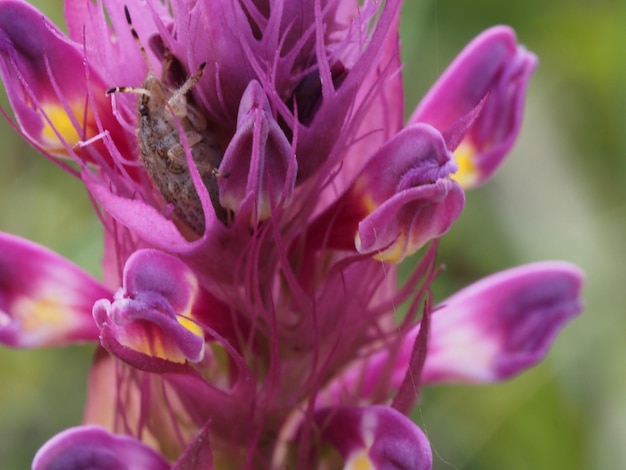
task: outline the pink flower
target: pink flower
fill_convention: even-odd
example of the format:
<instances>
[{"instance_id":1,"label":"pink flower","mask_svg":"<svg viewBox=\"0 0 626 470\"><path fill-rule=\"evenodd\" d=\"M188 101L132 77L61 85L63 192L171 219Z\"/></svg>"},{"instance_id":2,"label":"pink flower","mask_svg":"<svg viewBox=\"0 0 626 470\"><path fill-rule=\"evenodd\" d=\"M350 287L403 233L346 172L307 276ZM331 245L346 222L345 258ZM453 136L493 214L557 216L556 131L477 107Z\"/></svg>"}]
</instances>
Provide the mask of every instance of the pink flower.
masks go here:
<instances>
[{"instance_id":1,"label":"pink flower","mask_svg":"<svg viewBox=\"0 0 626 470\"><path fill-rule=\"evenodd\" d=\"M526 84L536 61L504 26L486 31L466 48L405 124L397 28L401 2L330 0L298 1L171 1L171 9L156 1L65 1L69 38L23 0L0 0L0 72L21 134L44 155L84 182L104 227L105 254L102 284L43 248L9 235L0 235L0 342L15 347L39 347L88 340L100 344L91 374L84 424L53 437L35 456L35 470L92 464L99 468L341 468L431 468L430 446L423 432L405 416L417 398L416 384L453 380L491 381L510 377L542 359L555 333L580 310L581 273L569 264L540 264L500 274L460 293L433 310L429 288L435 269L436 240L450 228L464 207L463 189L488 179L512 145L520 126ZM424 253L414 275L400 289L396 283L397 263L422 249ZM395 308L404 302L410 305L406 319L396 323ZM473 354L459 357L458 350L466 345Z\"/></svg>"}]
</instances>

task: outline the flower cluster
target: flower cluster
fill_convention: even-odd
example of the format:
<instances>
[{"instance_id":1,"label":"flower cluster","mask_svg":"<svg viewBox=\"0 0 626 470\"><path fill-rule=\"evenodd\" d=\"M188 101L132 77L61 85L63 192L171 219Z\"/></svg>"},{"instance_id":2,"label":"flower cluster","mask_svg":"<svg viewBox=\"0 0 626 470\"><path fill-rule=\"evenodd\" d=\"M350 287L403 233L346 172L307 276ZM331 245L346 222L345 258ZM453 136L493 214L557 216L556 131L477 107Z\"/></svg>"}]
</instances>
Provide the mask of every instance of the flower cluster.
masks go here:
<instances>
[{"instance_id":1,"label":"flower cluster","mask_svg":"<svg viewBox=\"0 0 626 470\"><path fill-rule=\"evenodd\" d=\"M581 272L563 262L535 263L490 276L435 306L428 287L436 275L436 240L449 230L464 206L464 191L486 181L500 165L519 132L527 83L536 63L508 27L493 27L467 45L405 123L398 31L401 0L170 0L65 0L68 36L24 0L0 0L0 73L21 135L50 160L83 181L104 228L103 282L44 248L8 234L0 234L0 342L11 347L46 347L86 341L99 344L90 377L84 424L53 437L36 455L32 468L234 469L253 468L431 468L431 450L423 431L406 417L417 399L419 387L441 382L485 382L506 379L541 361L559 329L580 311ZM412 277L398 287L397 264L420 250L422 254Z\"/></svg>"}]
</instances>

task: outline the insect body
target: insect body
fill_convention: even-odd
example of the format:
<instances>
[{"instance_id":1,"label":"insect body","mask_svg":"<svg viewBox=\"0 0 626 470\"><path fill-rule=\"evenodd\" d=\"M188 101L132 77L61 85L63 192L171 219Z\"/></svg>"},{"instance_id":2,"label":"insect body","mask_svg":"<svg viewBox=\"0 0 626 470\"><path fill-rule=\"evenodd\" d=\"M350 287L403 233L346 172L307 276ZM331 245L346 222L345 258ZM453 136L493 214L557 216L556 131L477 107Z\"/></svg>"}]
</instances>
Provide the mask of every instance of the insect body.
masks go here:
<instances>
[{"instance_id":1,"label":"insect body","mask_svg":"<svg viewBox=\"0 0 626 470\"><path fill-rule=\"evenodd\" d=\"M158 78L150 71L141 88L127 87L116 87L108 90L107 94L118 92L131 92L140 94L138 109L138 137L142 164L151 180L167 203L171 204L178 219L198 235L204 233L205 219L201 203L189 171L186 155L180 130L182 130L197 169L208 192L217 215L224 222L226 218L226 210L219 205L218 187L216 178L226 176L216 169L222 157L214 138L208 128L206 120L196 106L188 101L186 95L200 80L205 64L201 64L195 74L190 77L178 88L169 85L165 78L174 59L167 50L164 58L162 78ZM132 26L128 9L124 10L134 38L138 41L137 34ZM147 60L145 51L140 44L141 52Z\"/></svg>"},{"instance_id":2,"label":"insect body","mask_svg":"<svg viewBox=\"0 0 626 470\"><path fill-rule=\"evenodd\" d=\"M148 174L165 200L173 205L175 214L195 232L201 235L204 231L204 213L187 165L187 159L179 130L182 129L197 169L208 191L220 219L224 214L224 209L219 205L217 182L216 177L222 176L217 169L221 157L214 139L208 130L206 121L194 105L188 103L185 94L200 78L203 66L197 73L188 79L182 87L176 90L150 74L142 86L147 93L142 94L138 108L138 134L142 162Z\"/></svg>"}]
</instances>

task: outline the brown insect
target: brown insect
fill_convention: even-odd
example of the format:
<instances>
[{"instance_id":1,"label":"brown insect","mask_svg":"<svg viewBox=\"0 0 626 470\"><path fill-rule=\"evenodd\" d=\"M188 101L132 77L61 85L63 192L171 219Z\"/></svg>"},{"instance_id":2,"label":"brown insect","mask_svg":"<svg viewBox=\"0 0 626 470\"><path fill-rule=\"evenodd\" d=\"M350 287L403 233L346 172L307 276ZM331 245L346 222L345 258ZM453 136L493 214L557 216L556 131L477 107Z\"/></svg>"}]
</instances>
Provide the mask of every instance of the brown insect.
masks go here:
<instances>
[{"instance_id":1,"label":"brown insect","mask_svg":"<svg viewBox=\"0 0 626 470\"><path fill-rule=\"evenodd\" d=\"M183 131L197 169L208 192L217 215L222 221L226 221L226 211L219 203L217 177L226 177L217 168L221 160L221 155L215 138L208 129L207 121L197 107L188 100L186 94L200 81L206 63L202 63L194 75L190 76L178 89L167 83L168 74L175 57L166 49L162 65L162 73L159 79L151 70L146 53L133 26L128 9L125 6L125 15L133 36L138 44L150 71L141 87L115 87L108 90L107 94L122 92L138 93L141 97L138 106L138 136L142 163L150 178L166 202L174 206L174 213L186 226L199 235L204 234L205 218L201 203L190 174L179 128Z\"/></svg>"}]
</instances>

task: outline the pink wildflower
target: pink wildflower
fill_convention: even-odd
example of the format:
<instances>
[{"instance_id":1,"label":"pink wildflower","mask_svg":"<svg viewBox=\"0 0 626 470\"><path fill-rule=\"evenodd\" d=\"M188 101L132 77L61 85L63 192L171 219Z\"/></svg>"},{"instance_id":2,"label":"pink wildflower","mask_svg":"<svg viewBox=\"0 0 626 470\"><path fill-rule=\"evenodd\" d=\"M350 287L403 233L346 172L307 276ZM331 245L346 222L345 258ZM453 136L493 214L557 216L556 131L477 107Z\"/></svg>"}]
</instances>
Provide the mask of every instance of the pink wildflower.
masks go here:
<instances>
[{"instance_id":1,"label":"pink wildflower","mask_svg":"<svg viewBox=\"0 0 626 470\"><path fill-rule=\"evenodd\" d=\"M431 468L430 446L423 432L405 416L417 398L416 384L443 380L491 381L510 377L541 360L556 332L580 310L581 272L567 264L538 264L500 274L460 293L433 310L428 287L435 274L436 243L431 244L407 285L397 288L396 264L446 233L464 205L464 190L489 178L512 145L519 130L527 82L536 58L517 43L512 30L500 26L487 31L469 44L403 126L403 99L397 28L401 2L335 0L225 1L65 1L69 38L23 0L0 0L0 72L21 134L44 155L84 182L104 227L104 280L102 284L47 250L10 235L0 235L0 342L15 347L38 347L88 340L100 344L91 373L84 425L61 433L42 447L33 464L36 470L59 468L233 468ZM409 301L409 313L401 323L395 322L395 307Z\"/></svg>"}]
</instances>

